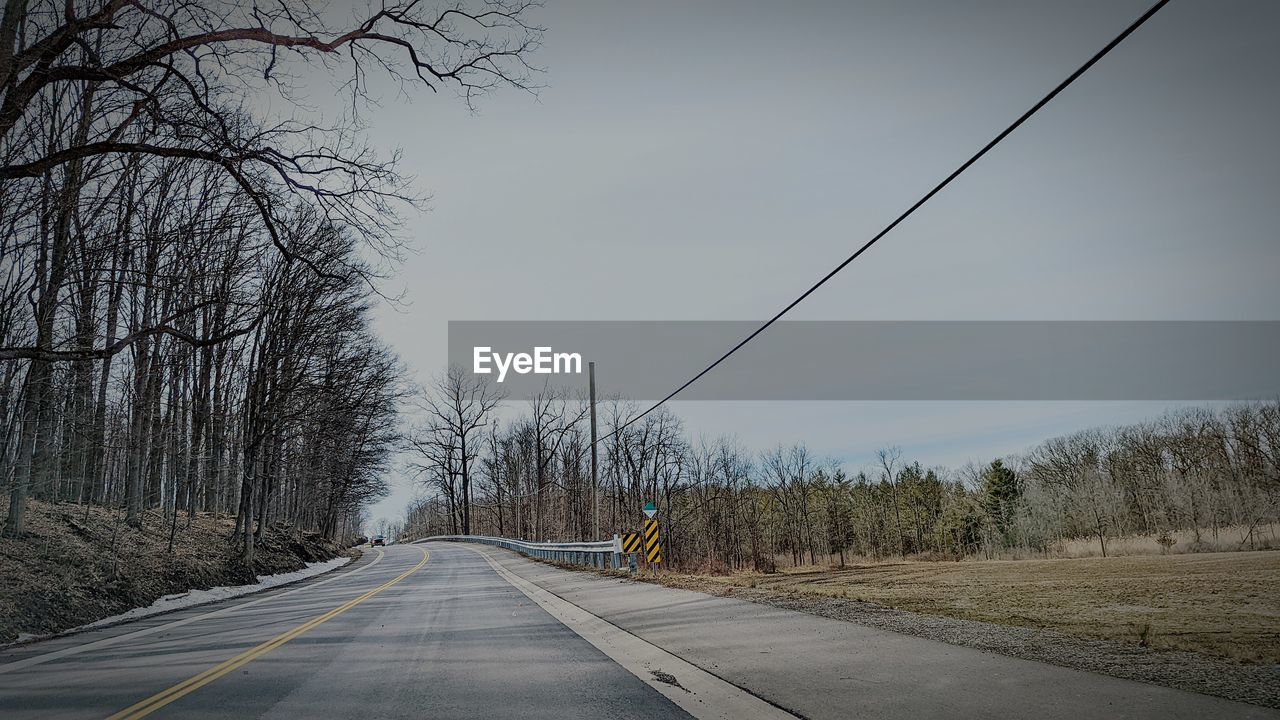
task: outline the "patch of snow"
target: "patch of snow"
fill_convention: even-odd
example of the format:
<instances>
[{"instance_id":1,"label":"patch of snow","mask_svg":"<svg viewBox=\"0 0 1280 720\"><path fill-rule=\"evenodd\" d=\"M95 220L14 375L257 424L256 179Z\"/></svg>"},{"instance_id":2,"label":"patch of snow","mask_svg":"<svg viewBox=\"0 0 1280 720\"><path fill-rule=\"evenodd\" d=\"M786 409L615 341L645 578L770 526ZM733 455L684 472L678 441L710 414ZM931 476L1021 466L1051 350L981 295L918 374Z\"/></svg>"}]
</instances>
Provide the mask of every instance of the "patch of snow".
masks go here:
<instances>
[{"instance_id":1,"label":"patch of snow","mask_svg":"<svg viewBox=\"0 0 1280 720\"><path fill-rule=\"evenodd\" d=\"M261 591L284 584L295 582L337 569L352 561L352 557L339 557L324 562L307 563L305 569L292 572L256 577L258 583L238 586L221 586L203 590L195 590L163 596L148 606L133 609L121 614L106 618L65 631L69 633L142 618L161 613L223 600Z\"/></svg>"}]
</instances>

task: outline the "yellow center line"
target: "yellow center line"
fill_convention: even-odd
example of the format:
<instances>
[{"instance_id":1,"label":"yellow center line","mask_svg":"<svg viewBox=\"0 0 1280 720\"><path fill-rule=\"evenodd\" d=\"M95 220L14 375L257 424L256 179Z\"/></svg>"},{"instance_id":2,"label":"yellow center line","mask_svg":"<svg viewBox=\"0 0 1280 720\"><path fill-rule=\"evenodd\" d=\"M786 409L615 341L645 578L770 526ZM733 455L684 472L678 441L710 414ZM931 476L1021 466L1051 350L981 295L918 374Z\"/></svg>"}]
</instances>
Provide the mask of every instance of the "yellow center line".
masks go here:
<instances>
[{"instance_id":1,"label":"yellow center line","mask_svg":"<svg viewBox=\"0 0 1280 720\"><path fill-rule=\"evenodd\" d=\"M404 580L425 566L429 559L429 551L419 547L423 554L422 559L413 567L389 581L335 608L199 674L110 716L107 720L131 720L144 717L165 706L247 664L295 638Z\"/></svg>"}]
</instances>

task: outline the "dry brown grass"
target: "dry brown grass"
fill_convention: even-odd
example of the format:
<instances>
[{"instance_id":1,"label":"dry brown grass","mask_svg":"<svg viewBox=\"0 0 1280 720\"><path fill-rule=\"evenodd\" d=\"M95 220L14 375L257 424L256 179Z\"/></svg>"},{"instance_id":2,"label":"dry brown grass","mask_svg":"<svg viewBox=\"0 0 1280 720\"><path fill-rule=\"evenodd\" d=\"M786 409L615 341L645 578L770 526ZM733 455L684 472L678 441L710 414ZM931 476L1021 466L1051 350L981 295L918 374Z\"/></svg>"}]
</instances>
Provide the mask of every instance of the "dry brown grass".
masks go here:
<instances>
[{"instance_id":1,"label":"dry brown grass","mask_svg":"<svg viewBox=\"0 0 1280 720\"><path fill-rule=\"evenodd\" d=\"M1216 532L1206 528L1198 532L1188 530L1169 532L1169 538L1174 541L1167 549L1160 545L1156 536L1149 535L1112 538L1107 540L1107 555L1112 556L1154 555L1214 552L1233 552L1275 549L1280 548L1280 525L1270 524L1254 528L1251 536L1249 528L1242 526L1220 527ZM1101 545L1096 538L1061 540L1049 548L1050 557L1076 558L1101 556Z\"/></svg>"},{"instance_id":2,"label":"dry brown grass","mask_svg":"<svg viewBox=\"0 0 1280 720\"><path fill-rule=\"evenodd\" d=\"M940 562L867 562L836 569L797 568L770 575L743 573L727 576L667 576L668 583L693 587L749 587L780 594L800 594L861 600L926 614L1056 630L1082 637L1128 641L1156 648L1187 650L1252 662L1280 663L1280 552L1249 552L1155 555L1101 558Z\"/></svg>"}]
</instances>

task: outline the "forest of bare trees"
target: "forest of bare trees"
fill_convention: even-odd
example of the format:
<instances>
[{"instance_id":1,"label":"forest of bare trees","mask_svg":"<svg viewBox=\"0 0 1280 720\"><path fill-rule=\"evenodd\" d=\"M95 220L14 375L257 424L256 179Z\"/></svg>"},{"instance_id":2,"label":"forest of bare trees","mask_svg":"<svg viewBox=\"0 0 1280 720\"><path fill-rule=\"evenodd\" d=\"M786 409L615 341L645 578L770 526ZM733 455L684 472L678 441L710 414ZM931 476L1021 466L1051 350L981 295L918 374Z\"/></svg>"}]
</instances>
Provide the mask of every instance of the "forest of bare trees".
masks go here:
<instances>
[{"instance_id":1,"label":"forest of bare trees","mask_svg":"<svg viewBox=\"0 0 1280 720\"><path fill-rule=\"evenodd\" d=\"M599 496L602 535L639 530L644 502L656 502L663 520L666 558L678 567L719 571L739 569L773 570L779 562L798 565L845 562L850 555L864 558L996 556L1010 550L1046 555L1061 540L1087 540L1104 556L1113 538L1146 534L1167 548L1176 532L1188 536L1186 551L1226 546L1244 549L1275 546L1274 525L1280 517L1280 402L1246 403L1215 410L1188 407L1137 425L1089 430L1047 441L1019 455L961 468L923 467L892 447L878 452L874 462L854 472L814 455L801 445L752 452L732 439L693 441L675 414L663 407L616 433L638 409L616 399L602 405L600 488L591 493L585 403L547 392L523 406L527 410L500 425L495 411L482 420L484 441L469 463L471 490L461 493L456 454L418 455L428 491L408 509L404 532L415 537L466 532L539 540L586 540L591 538L592 497ZM449 436L436 422L435 437Z\"/></svg>"},{"instance_id":2,"label":"forest of bare trees","mask_svg":"<svg viewBox=\"0 0 1280 720\"><path fill-rule=\"evenodd\" d=\"M499 2L430 6L418 2L330 8L331 17L302 0L250 3L197 0L7 0L0 23L0 482L8 499L4 534L22 538L27 500L113 507L134 525L159 508L171 538L195 512L235 515L238 552L251 564L255 539L269 523L284 523L334 538L354 534L361 507L386 493L385 467L400 437L395 413L404 393L399 361L370 329L379 278L393 267L400 251L397 214L413 207L418 197L396 170L397 157L364 144L361 119L371 72L400 85L456 93L466 103L497 86L529 87L527 59L541 32L525 20L528 4ZM344 82L343 110L327 117L296 102L306 72Z\"/></svg>"}]
</instances>

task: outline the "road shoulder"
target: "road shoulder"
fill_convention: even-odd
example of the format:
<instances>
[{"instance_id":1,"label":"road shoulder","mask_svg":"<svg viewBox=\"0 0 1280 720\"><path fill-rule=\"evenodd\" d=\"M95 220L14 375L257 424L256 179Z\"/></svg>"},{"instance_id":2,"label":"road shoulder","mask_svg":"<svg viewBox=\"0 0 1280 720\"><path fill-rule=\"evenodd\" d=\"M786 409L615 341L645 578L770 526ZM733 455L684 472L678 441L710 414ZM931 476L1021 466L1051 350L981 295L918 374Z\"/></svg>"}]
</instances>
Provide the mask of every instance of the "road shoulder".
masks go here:
<instances>
[{"instance_id":1,"label":"road shoulder","mask_svg":"<svg viewBox=\"0 0 1280 720\"><path fill-rule=\"evenodd\" d=\"M561 598L503 566L498 549L481 546L465 546L483 557L499 576L537 604L551 616L602 652L616 663L696 718L708 720L796 720L796 716L640 638Z\"/></svg>"},{"instance_id":2,"label":"road shoulder","mask_svg":"<svg viewBox=\"0 0 1280 720\"><path fill-rule=\"evenodd\" d=\"M1138 718L1280 717L1280 713L1258 706L964 647L786 608L558 568L529 560L507 551L494 551L495 561L509 571L568 602L760 697L810 718L843 717L866 712L883 717L918 717L936 715L941 708L958 717L1037 715L1048 719L1099 715Z\"/></svg>"},{"instance_id":3,"label":"road shoulder","mask_svg":"<svg viewBox=\"0 0 1280 720\"><path fill-rule=\"evenodd\" d=\"M249 593L106 624L77 628L53 635L0 647L0 675L168 631L212 618L240 612L244 609L349 577L377 565L384 557L383 553L363 553L354 560L330 571L287 583L263 588Z\"/></svg>"}]
</instances>

